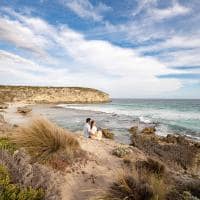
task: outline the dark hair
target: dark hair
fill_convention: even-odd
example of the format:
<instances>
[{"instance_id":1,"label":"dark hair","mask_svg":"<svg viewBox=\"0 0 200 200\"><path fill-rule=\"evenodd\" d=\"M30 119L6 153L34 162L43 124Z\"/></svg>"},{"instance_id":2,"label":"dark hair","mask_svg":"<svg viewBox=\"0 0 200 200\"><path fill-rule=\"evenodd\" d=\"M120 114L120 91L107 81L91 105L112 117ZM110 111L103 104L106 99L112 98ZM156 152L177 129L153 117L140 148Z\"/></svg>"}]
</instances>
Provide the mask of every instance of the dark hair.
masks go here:
<instances>
[{"instance_id":1,"label":"dark hair","mask_svg":"<svg viewBox=\"0 0 200 200\"><path fill-rule=\"evenodd\" d=\"M93 119L90 124L90 128L92 129L95 122Z\"/></svg>"},{"instance_id":2,"label":"dark hair","mask_svg":"<svg viewBox=\"0 0 200 200\"><path fill-rule=\"evenodd\" d=\"M91 118L87 118L86 121L86 123L90 122Z\"/></svg>"}]
</instances>

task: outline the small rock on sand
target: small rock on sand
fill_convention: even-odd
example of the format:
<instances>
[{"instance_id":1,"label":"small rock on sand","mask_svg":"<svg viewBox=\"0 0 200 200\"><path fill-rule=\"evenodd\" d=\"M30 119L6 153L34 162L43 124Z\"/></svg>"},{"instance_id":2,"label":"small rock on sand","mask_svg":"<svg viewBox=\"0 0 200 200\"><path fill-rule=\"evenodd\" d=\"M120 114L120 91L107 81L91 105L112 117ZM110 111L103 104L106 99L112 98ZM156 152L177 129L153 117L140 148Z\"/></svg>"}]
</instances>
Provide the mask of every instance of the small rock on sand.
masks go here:
<instances>
[{"instance_id":1,"label":"small rock on sand","mask_svg":"<svg viewBox=\"0 0 200 200\"><path fill-rule=\"evenodd\" d=\"M26 106L22 107L18 107L17 110L18 113L25 114L29 113L33 110L32 109Z\"/></svg>"}]
</instances>

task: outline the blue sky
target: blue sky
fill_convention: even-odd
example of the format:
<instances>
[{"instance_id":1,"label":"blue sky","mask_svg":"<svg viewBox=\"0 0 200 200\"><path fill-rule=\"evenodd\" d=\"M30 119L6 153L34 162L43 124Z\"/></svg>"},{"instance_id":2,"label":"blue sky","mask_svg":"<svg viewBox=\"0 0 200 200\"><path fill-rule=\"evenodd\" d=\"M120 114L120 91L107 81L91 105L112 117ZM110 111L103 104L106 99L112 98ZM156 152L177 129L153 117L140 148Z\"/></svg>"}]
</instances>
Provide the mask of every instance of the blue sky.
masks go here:
<instances>
[{"instance_id":1,"label":"blue sky","mask_svg":"<svg viewBox=\"0 0 200 200\"><path fill-rule=\"evenodd\" d=\"M28 0L0 0L0 84L25 85L74 86L94 87L107 92L113 97L128 98L200 98L200 0L194 0L115 0Z\"/></svg>"}]
</instances>

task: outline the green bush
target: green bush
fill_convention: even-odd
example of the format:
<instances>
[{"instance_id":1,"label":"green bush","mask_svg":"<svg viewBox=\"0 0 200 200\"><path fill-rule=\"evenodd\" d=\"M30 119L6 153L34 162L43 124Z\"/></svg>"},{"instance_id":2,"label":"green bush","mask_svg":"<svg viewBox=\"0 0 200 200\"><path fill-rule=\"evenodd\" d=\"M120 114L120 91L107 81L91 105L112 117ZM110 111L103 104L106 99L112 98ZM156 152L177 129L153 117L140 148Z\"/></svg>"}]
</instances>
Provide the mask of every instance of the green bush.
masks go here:
<instances>
[{"instance_id":1,"label":"green bush","mask_svg":"<svg viewBox=\"0 0 200 200\"><path fill-rule=\"evenodd\" d=\"M16 184L11 183L10 177L8 172L4 166L0 165L0 200L43 200L44 198L44 193L42 189L34 189L30 187L25 188L21 187L20 187Z\"/></svg>"},{"instance_id":2,"label":"green bush","mask_svg":"<svg viewBox=\"0 0 200 200\"><path fill-rule=\"evenodd\" d=\"M0 149L7 150L12 154L13 154L16 149L17 149L15 143L14 145L11 141L10 142L8 138L4 137L2 138L0 138Z\"/></svg>"},{"instance_id":3,"label":"green bush","mask_svg":"<svg viewBox=\"0 0 200 200\"><path fill-rule=\"evenodd\" d=\"M113 149L112 154L118 157L122 158L131 153L132 152L130 148L122 146L118 146L117 148Z\"/></svg>"}]
</instances>

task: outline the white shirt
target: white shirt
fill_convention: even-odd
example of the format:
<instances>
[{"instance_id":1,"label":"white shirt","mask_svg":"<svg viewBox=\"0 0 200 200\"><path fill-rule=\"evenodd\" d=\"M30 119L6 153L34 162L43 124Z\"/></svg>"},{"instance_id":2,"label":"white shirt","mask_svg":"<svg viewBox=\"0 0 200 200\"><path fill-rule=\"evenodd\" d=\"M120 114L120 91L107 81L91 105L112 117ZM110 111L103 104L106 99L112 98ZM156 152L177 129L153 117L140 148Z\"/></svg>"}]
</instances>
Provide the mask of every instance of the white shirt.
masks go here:
<instances>
[{"instance_id":1,"label":"white shirt","mask_svg":"<svg viewBox=\"0 0 200 200\"><path fill-rule=\"evenodd\" d=\"M90 129L91 134L95 135L97 132L97 127L95 126L93 126L91 130Z\"/></svg>"},{"instance_id":2,"label":"white shirt","mask_svg":"<svg viewBox=\"0 0 200 200\"><path fill-rule=\"evenodd\" d=\"M90 133L90 126L87 122L84 126L83 133L84 131L84 136L88 138Z\"/></svg>"}]
</instances>

